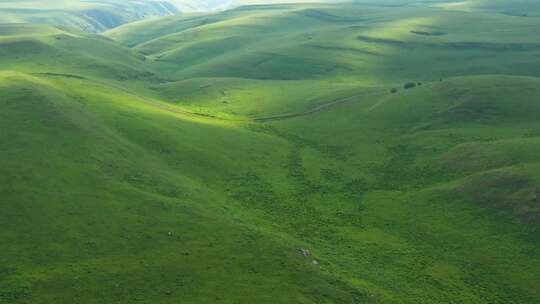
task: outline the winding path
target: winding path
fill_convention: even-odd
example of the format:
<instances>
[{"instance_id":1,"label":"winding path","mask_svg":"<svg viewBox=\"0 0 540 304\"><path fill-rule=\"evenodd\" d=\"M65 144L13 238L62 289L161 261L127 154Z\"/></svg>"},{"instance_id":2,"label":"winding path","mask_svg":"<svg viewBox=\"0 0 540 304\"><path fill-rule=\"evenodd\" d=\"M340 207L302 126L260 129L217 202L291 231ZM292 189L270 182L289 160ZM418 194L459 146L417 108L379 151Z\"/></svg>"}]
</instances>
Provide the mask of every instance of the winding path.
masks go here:
<instances>
[{"instance_id":1,"label":"winding path","mask_svg":"<svg viewBox=\"0 0 540 304\"><path fill-rule=\"evenodd\" d=\"M373 91L374 92L364 93L358 94L335 100L316 106L316 107L299 112L291 113L286 113L268 116L255 117L251 120L258 122L264 122L271 121L288 119L313 114L336 106L353 100L354 99L360 97L372 96L380 94L384 92L381 88L381 90Z\"/></svg>"}]
</instances>

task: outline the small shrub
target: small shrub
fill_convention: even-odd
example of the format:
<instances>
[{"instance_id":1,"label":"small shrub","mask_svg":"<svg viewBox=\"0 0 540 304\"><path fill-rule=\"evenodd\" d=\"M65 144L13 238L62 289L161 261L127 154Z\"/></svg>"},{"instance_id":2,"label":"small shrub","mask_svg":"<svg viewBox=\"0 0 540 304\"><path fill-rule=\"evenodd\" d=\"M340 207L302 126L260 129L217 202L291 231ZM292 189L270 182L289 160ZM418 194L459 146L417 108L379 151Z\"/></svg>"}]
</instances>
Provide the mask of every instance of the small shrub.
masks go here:
<instances>
[{"instance_id":1,"label":"small shrub","mask_svg":"<svg viewBox=\"0 0 540 304\"><path fill-rule=\"evenodd\" d=\"M404 89L408 89L413 88L417 85L416 84L415 82L409 82L405 84L404 85Z\"/></svg>"},{"instance_id":2,"label":"small shrub","mask_svg":"<svg viewBox=\"0 0 540 304\"><path fill-rule=\"evenodd\" d=\"M394 94L398 92L398 89L397 88L393 88L389 91L393 94Z\"/></svg>"}]
</instances>

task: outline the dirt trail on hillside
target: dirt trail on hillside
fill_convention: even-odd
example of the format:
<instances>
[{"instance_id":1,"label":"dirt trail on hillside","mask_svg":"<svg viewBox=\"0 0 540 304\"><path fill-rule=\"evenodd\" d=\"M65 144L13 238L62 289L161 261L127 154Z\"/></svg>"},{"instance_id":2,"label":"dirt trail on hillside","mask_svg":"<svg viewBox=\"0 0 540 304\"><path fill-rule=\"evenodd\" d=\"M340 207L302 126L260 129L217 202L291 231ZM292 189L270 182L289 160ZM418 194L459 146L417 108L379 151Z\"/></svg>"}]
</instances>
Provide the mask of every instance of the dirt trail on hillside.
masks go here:
<instances>
[{"instance_id":1,"label":"dirt trail on hillside","mask_svg":"<svg viewBox=\"0 0 540 304\"><path fill-rule=\"evenodd\" d=\"M144 102L164 110L179 114L195 117L214 119L226 121L239 122L253 121L262 123L264 122L288 119L317 113L334 107L344 103L352 101L357 98L373 96L381 94L386 91L386 89L382 89L369 92L365 92L358 94L334 100L300 112L295 112L287 113L256 117L247 117L244 119L236 119L221 117L210 114L198 113L185 110L170 106L142 96L135 95L127 90L119 87L115 87L136 97Z\"/></svg>"},{"instance_id":2,"label":"dirt trail on hillside","mask_svg":"<svg viewBox=\"0 0 540 304\"><path fill-rule=\"evenodd\" d=\"M312 114L323 111L341 104L354 100L355 98L362 97L372 96L380 94L384 92L383 90L379 90L371 92L358 94L346 97L322 104L310 109L299 112L278 114L269 116L256 117L251 119L257 122L264 122L271 121L288 119Z\"/></svg>"}]
</instances>

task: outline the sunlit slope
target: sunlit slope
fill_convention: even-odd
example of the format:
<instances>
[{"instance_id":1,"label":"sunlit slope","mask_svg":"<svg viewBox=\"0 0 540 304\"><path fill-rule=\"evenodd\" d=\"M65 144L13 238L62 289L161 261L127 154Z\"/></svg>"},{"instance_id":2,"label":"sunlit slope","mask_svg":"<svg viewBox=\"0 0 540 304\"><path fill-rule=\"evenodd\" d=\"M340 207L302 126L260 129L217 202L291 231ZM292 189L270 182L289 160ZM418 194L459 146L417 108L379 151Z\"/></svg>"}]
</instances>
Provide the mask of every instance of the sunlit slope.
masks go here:
<instances>
[{"instance_id":1,"label":"sunlit slope","mask_svg":"<svg viewBox=\"0 0 540 304\"><path fill-rule=\"evenodd\" d=\"M331 0L170 0L168 1L177 6L182 12L209 12L222 10L226 9L230 9L234 7L243 5L266 4L300 3L308 3L313 2L317 3L328 2L345 2L347 1ZM384 0L387 1L393 1L391 0Z\"/></svg>"},{"instance_id":2,"label":"sunlit slope","mask_svg":"<svg viewBox=\"0 0 540 304\"><path fill-rule=\"evenodd\" d=\"M339 103L358 97L367 97L388 92L387 88L377 88L367 87L357 82L335 82L328 80L298 80L294 81L272 80L254 80L238 78L195 78L181 81L157 84L150 87L152 91L168 102L176 104L193 112L221 117L238 116L251 119L256 119L293 113L301 113L326 104Z\"/></svg>"},{"instance_id":3,"label":"sunlit slope","mask_svg":"<svg viewBox=\"0 0 540 304\"><path fill-rule=\"evenodd\" d=\"M256 220L256 213L243 208L226 194L225 185L238 173L247 171L255 161L248 158L257 149L258 161L277 163L288 144L281 139L250 132L231 124L198 119L177 113L173 110L143 101L132 95L83 80L39 78L16 72L1 72L0 77L1 126L2 180L0 187L2 204L0 240L2 244L0 282L0 301L8 303L95 303L105 301L166 303L172 301L195 303L220 301L233 302L287 303L292 299L315 304L319 299L347 303L369 297L364 290L312 264L310 259L299 254L298 249L307 245L298 239L278 233L264 218ZM267 145L275 147L274 152L266 150Z\"/></svg>"},{"instance_id":4,"label":"sunlit slope","mask_svg":"<svg viewBox=\"0 0 540 304\"><path fill-rule=\"evenodd\" d=\"M449 1L446 3L441 3L436 6L452 10L460 10L472 12L486 12L495 13L524 18L527 17L540 17L540 5L537 1L531 0L516 0L512 1L502 0L466 0L462 1Z\"/></svg>"},{"instance_id":5,"label":"sunlit slope","mask_svg":"<svg viewBox=\"0 0 540 304\"><path fill-rule=\"evenodd\" d=\"M327 6L319 5L250 6L215 15L201 16L196 19L179 18L175 26L171 19L144 22L144 40L137 40L139 29L138 23L112 31L109 35L145 54L152 59L157 69L173 78L212 77L232 77L288 80L329 78L352 79L369 84L396 83L412 80L429 81L449 76L483 74L512 74L535 75L539 73L537 66L529 64L535 61L540 51L540 46L535 38L536 23L534 18L519 18L498 14L474 14L425 6L398 6L382 7L358 4L354 5Z\"/></svg>"},{"instance_id":6,"label":"sunlit slope","mask_svg":"<svg viewBox=\"0 0 540 304\"><path fill-rule=\"evenodd\" d=\"M121 43L131 47L167 35L172 34L200 26L225 20L228 15L224 13L220 14L191 14L180 16L174 16L156 19L150 19L138 22L134 22L118 28L107 31L106 35Z\"/></svg>"},{"instance_id":7,"label":"sunlit slope","mask_svg":"<svg viewBox=\"0 0 540 304\"><path fill-rule=\"evenodd\" d=\"M2 169L4 181L0 187L4 212L0 215L2 244L10 244L0 255L9 267L2 268L0 299L12 303L71 303L74 299L89 303L103 300L168 302L177 299L187 303L213 302L217 297L226 302L288 303L297 297L300 303L317 303L324 300L340 303L394 303L450 301L468 303L535 303L539 298L534 270L540 268L539 241L533 230L539 220L537 191L540 157L538 85L536 78L489 76L450 79L394 94L386 93L371 99L357 99L317 113L263 124L236 123L182 114L181 108L148 98L142 98L83 79L32 76L16 72L0 73L2 109ZM309 248L313 256L303 257L298 248Z\"/></svg>"},{"instance_id":8,"label":"sunlit slope","mask_svg":"<svg viewBox=\"0 0 540 304\"><path fill-rule=\"evenodd\" d=\"M286 4L273 6L249 6L214 14L157 19L134 23L109 31L106 35L146 56L148 66L170 81L152 86L157 96L199 112L217 115L239 114L254 117L306 111L331 102L375 90L399 88L406 82L429 82L456 76L484 74L539 75L540 45L536 38L536 20L532 18L518 18L504 14L455 11L428 5L405 5L379 6L360 4L325 5L321 4L309 4L297 5Z\"/></svg>"},{"instance_id":9,"label":"sunlit slope","mask_svg":"<svg viewBox=\"0 0 540 304\"><path fill-rule=\"evenodd\" d=\"M234 0L170 0L170 2L180 9L183 12L206 12L219 10L228 8L232 6Z\"/></svg>"}]
</instances>

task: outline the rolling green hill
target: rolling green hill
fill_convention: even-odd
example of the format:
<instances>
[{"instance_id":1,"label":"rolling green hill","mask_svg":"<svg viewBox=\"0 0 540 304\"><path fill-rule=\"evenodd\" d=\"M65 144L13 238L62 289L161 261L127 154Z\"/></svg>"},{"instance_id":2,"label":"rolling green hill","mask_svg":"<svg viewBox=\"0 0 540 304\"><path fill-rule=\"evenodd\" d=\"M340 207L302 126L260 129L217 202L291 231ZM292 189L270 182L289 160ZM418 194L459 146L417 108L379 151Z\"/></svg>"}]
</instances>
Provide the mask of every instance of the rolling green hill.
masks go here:
<instances>
[{"instance_id":1,"label":"rolling green hill","mask_svg":"<svg viewBox=\"0 0 540 304\"><path fill-rule=\"evenodd\" d=\"M130 0L126 1L116 0L2 0L0 4L0 23L21 23L44 24L74 28L89 32L101 32L127 23L152 17L217 11L248 4L268 4L286 2L270 0L262 1L203 0ZM314 2L307 0L306 2Z\"/></svg>"},{"instance_id":2,"label":"rolling green hill","mask_svg":"<svg viewBox=\"0 0 540 304\"><path fill-rule=\"evenodd\" d=\"M90 32L100 32L120 25L126 23L138 20L151 16L161 16L175 14L179 12L176 6L167 1L137 0L129 0L125 1L113 0L90 1L78 0L5 0L0 2L0 23L20 23L49 24L53 25L71 27Z\"/></svg>"},{"instance_id":3,"label":"rolling green hill","mask_svg":"<svg viewBox=\"0 0 540 304\"><path fill-rule=\"evenodd\" d=\"M141 80L158 82L157 77L146 69L145 59L143 55L124 47L105 37L76 31L64 30L57 27L28 24L6 24L0 26L0 70L15 70L32 74L42 74L52 76L78 78L82 79L92 77L102 80L108 79L115 80Z\"/></svg>"},{"instance_id":4,"label":"rolling green hill","mask_svg":"<svg viewBox=\"0 0 540 304\"><path fill-rule=\"evenodd\" d=\"M540 42L535 34L539 22L532 8L527 18L491 9L459 9L450 5L402 2L391 5L376 3L336 4L291 4L246 6L218 13L164 17L130 23L98 35L73 28L32 24L0 24L0 245L0 303L501 303L536 303L540 301L540 102Z\"/></svg>"},{"instance_id":5,"label":"rolling green hill","mask_svg":"<svg viewBox=\"0 0 540 304\"><path fill-rule=\"evenodd\" d=\"M518 0L510 2L503 0L468 0L464 1L458 1L439 4L440 6L449 9L480 12L488 12L508 15L518 17L540 17L540 5L537 1L529 0Z\"/></svg>"},{"instance_id":6,"label":"rolling green hill","mask_svg":"<svg viewBox=\"0 0 540 304\"><path fill-rule=\"evenodd\" d=\"M242 90L244 86L252 88L258 84L279 84L283 88L287 82L291 87L307 93L292 93L292 99L300 98L305 103L310 101L317 104L333 99L323 93L329 89L334 96L341 97L335 90L349 91L345 95L353 95L354 88L399 86L408 81L432 82L451 76L494 74L536 76L540 71L536 63L540 54L540 46L534 34L538 20L534 18L519 18L501 14L471 13L429 6L404 6L380 7L369 5L307 5L249 6L217 14L194 17L174 17L137 22L109 31L106 35L145 55L157 73L170 80L180 80L153 88L158 92L162 91L167 99L192 105L200 100L210 99L221 105L216 108L229 113L252 109L245 106L245 100L253 99L250 94L262 98L256 89ZM185 84L188 79L190 84L203 98L193 98L186 92ZM320 99L309 95L316 91L323 91ZM184 91L175 92L175 86ZM286 102L293 107L297 103Z\"/></svg>"}]
</instances>

